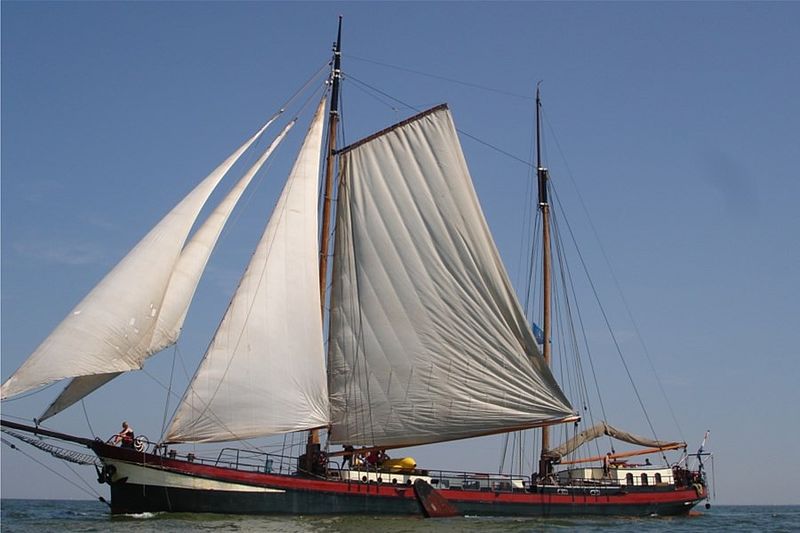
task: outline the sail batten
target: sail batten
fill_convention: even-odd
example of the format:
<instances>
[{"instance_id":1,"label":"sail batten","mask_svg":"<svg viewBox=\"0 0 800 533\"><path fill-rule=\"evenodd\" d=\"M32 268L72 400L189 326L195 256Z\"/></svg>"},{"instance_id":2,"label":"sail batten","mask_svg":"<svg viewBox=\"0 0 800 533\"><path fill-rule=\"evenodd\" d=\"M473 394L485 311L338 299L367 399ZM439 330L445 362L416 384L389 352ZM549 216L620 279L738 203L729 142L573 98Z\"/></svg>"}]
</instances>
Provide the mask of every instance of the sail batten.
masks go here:
<instances>
[{"instance_id":1,"label":"sail batten","mask_svg":"<svg viewBox=\"0 0 800 533\"><path fill-rule=\"evenodd\" d=\"M571 407L543 362L498 255L477 200L448 109L440 105L343 150L342 181L337 218L329 355L332 431L331 442L376 446L412 445L450 440L553 423L573 416Z\"/></svg>"},{"instance_id":2,"label":"sail batten","mask_svg":"<svg viewBox=\"0 0 800 533\"><path fill-rule=\"evenodd\" d=\"M328 402L325 372L320 308L317 230L317 198L325 100L319 104L300 152L267 226L215 335L171 422L166 438L167 442L218 442L251 438L325 426L328 422Z\"/></svg>"},{"instance_id":3,"label":"sail batten","mask_svg":"<svg viewBox=\"0 0 800 533\"><path fill-rule=\"evenodd\" d=\"M254 177L262 167L296 122L296 119L289 122L213 211L194 234L183 249L172 273L159 310L156 321L150 335L142 338L141 345L148 345L146 350L137 349L143 356L142 361L177 342L192 300L207 263L223 229L235 207ZM125 372L109 373L75 377L51 404L39 419L40 422L57 414Z\"/></svg>"},{"instance_id":4,"label":"sail batten","mask_svg":"<svg viewBox=\"0 0 800 533\"><path fill-rule=\"evenodd\" d=\"M275 119L276 115L214 170L163 218L81 301L2 386L0 397L7 398L65 378L122 372L140 368L168 286L173 270L192 227L206 201L228 171Z\"/></svg>"}]
</instances>

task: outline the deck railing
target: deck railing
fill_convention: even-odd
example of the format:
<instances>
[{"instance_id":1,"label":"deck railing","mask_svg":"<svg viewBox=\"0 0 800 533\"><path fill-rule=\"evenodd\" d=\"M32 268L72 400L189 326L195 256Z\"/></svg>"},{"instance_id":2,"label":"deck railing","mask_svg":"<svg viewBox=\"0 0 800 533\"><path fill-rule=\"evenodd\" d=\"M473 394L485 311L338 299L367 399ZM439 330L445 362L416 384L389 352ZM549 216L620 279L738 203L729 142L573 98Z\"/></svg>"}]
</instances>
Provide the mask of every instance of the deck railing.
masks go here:
<instances>
[{"instance_id":1,"label":"deck railing","mask_svg":"<svg viewBox=\"0 0 800 533\"><path fill-rule=\"evenodd\" d=\"M156 448L153 453L172 459L183 460L200 464L238 470L262 473L284 474L288 475L296 472L298 458L279 454L233 448L223 448L215 458L199 456L193 453L178 454L175 450L160 449Z\"/></svg>"}]
</instances>

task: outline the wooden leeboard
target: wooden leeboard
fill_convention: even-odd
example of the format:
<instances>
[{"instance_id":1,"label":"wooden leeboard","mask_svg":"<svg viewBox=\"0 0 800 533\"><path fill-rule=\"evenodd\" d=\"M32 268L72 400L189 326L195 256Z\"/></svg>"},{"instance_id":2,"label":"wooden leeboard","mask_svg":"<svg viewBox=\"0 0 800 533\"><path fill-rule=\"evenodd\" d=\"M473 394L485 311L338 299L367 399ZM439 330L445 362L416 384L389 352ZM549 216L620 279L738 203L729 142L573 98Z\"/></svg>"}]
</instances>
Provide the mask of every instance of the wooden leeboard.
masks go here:
<instances>
[{"instance_id":1,"label":"wooden leeboard","mask_svg":"<svg viewBox=\"0 0 800 533\"><path fill-rule=\"evenodd\" d=\"M460 514L457 508L445 498L425 480L417 479L413 485L415 494L422 508L424 515L429 518L448 517L457 516Z\"/></svg>"}]
</instances>

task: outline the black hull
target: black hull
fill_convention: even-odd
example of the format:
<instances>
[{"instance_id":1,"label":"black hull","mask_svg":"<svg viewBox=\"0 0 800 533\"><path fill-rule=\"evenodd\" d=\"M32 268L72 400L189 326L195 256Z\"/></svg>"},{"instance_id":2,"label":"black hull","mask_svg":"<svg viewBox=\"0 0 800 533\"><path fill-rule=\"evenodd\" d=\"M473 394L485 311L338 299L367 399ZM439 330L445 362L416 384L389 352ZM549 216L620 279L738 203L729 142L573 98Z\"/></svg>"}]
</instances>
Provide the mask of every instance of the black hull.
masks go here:
<instances>
[{"instance_id":1,"label":"black hull","mask_svg":"<svg viewBox=\"0 0 800 533\"><path fill-rule=\"evenodd\" d=\"M421 516L420 504L414 499L378 496L374 494L340 494L299 490L280 493L246 493L231 491L211 491L138 485L129 483L118 483L111 486L112 514L128 514L150 512L209 513L255 515L393 515ZM577 497L575 503L525 503L477 502L452 500L462 516L514 516L537 517L570 516L664 516L685 515L698 502L620 503L584 503Z\"/></svg>"},{"instance_id":2,"label":"black hull","mask_svg":"<svg viewBox=\"0 0 800 533\"><path fill-rule=\"evenodd\" d=\"M284 493L245 493L230 491L208 491L136 485L127 483L111 486L112 513L172 512L236 514L257 515L322 515L359 514L420 515L420 508L416 500L378 497L371 495L342 495L305 491L288 491Z\"/></svg>"}]
</instances>

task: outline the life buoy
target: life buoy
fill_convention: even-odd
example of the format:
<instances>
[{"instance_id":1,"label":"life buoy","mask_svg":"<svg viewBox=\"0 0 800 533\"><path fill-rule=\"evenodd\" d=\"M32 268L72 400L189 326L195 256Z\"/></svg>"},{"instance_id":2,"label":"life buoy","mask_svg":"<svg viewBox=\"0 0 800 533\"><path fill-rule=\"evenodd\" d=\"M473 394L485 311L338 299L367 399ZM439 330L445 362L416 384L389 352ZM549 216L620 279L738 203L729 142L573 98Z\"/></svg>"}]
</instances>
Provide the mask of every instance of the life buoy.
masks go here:
<instances>
[{"instance_id":1,"label":"life buoy","mask_svg":"<svg viewBox=\"0 0 800 533\"><path fill-rule=\"evenodd\" d=\"M133 440L133 448L138 452L145 452L149 444L149 440L146 436L140 435Z\"/></svg>"}]
</instances>

